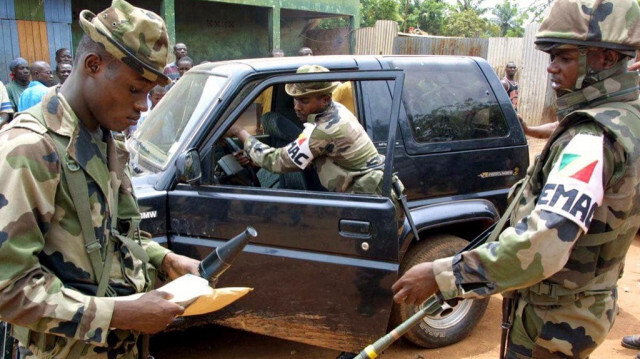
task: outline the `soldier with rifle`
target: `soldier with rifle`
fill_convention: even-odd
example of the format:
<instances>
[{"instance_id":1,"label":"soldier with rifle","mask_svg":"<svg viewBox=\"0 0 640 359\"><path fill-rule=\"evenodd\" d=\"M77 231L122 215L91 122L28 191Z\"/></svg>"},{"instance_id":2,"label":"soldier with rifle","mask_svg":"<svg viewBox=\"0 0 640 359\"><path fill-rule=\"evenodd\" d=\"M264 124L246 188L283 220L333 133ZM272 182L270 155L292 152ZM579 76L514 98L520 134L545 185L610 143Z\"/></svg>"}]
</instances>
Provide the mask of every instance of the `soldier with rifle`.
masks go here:
<instances>
[{"instance_id":1,"label":"soldier with rifle","mask_svg":"<svg viewBox=\"0 0 640 359\"><path fill-rule=\"evenodd\" d=\"M111 7L96 15L86 10L80 13L80 24L85 33L78 46L75 68L65 83L52 89L39 104L20 114L0 131L0 228L0 319L14 325L12 334L20 343L20 357L52 358L137 358L136 342L140 333L154 333L165 329L185 308L168 300L168 294L152 290L155 268L173 278L189 273L197 275L200 262L171 252L141 234L139 228L140 216L127 167L128 155L123 144L112 138L111 131L119 132L134 124L146 108L147 92L156 85L166 85L170 80L161 73L166 63L169 41L164 21L156 14L133 6L122 0L114 0ZM137 300L117 301L113 297L148 291Z\"/></svg>"},{"instance_id":2,"label":"soldier with rifle","mask_svg":"<svg viewBox=\"0 0 640 359\"><path fill-rule=\"evenodd\" d=\"M636 0L555 0L536 37L537 48L550 54L551 61L547 68L556 94L560 122L538 160L529 170L526 178L513 189L513 209L507 213L511 226L503 230L498 225L499 239L451 257L417 265L409 269L393 286L395 302L418 305L437 292L442 299L461 298L483 298L497 293L514 292L514 299L507 299L504 328L511 328L503 337L508 340L500 357L515 358L587 358L605 338L612 327L617 310L616 282L622 273L625 255L640 226L640 108L637 73L628 71L627 62L640 47L640 9Z\"/></svg>"}]
</instances>

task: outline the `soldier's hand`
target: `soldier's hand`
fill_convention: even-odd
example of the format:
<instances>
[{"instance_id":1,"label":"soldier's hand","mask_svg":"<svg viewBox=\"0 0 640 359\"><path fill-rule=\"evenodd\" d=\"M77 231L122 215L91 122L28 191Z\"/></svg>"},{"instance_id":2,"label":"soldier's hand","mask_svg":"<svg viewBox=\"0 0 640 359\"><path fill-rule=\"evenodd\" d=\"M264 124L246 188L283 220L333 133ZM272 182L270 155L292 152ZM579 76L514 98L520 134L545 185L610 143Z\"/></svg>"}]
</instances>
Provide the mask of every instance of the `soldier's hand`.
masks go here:
<instances>
[{"instance_id":1,"label":"soldier's hand","mask_svg":"<svg viewBox=\"0 0 640 359\"><path fill-rule=\"evenodd\" d=\"M238 162L241 166L246 166L250 164L251 164L251 160L245 154L243 150L239 150L241 151L234 152L233 155Z\"/></svg>"},{"instance_id":2,"label":"soldier's hand","mask_svg":"<svg viewBox=\"0 0 640 359\"><path fill-rule=\"evenodd\" d=\"M392 289L394 296L394 302L401 304L418 305L422 303L438 290L438 286L433 273L433 262L425 262L412 267L397 281L393 284Z\"/></svg>"},{"instance_id":3,"label":"soldier's hand","mask_svg":"<svg viewBox=\"0 0 640 359\"><path fill-rule=\"evenodd\" d=\"M136 300L128 301L116 301L113 314L111 321L111 327L114 328L128 330L133 330L148 334L153 334L163 330L174 320L176 316L181 315L184 311L184 307L169 301L171 295L165 292L155 290L146 293Z\"/></svg>"},{"instance_id":4,"label":"soldier's hand","mask_svg":"<svg viewBox=\"0 0 640 359\"><path fill-rule=\"evenodd\" d=\"M175 279L181 276L189 273L194 275L199 276L199 267L200 261L184 256L180 255L170 252L165 257L161 265L161 269L168 275L170 279Z\"/></svg>"},{"instance_id":5,"label":"soldier's hand","mask_svg":"<svg viewBox=\"0 0 640 359\"><path fill-rule=\"evenodd\" d=\"M640 69L640 61L636 62L629 66L629 70L632 71L639 71Z\"/></svg>"}]
</instances>

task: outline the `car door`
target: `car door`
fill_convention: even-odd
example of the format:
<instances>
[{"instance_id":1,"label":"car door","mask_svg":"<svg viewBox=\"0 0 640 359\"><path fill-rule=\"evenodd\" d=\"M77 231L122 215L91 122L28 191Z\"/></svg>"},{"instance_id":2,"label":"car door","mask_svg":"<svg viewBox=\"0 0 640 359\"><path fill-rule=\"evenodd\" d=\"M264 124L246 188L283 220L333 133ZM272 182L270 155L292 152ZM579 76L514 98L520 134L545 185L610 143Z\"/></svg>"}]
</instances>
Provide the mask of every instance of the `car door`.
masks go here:
<instances>
[{"instance_id":1,"label":"car door","mask_svg":"<svg viewBox=\"0 0 640 359\"><path fill-rule=\"evenodd\" d=\"M340 350L357 350L384 333L389 318L392 301L391 286L398 276L398 242L394 206L390 198L390 187L394 146L387 146L382 196L278 189L224 185L199 185L178 184L168 195L170 245L174 251L196 258L201 258L248 226L254 226L258 234L219 281L218 286L245 286L255 288L248 296L212 315L217 322L228 326L287 339ZM255 86L235 109L229 109L226 115L221 115L207 143L197 144L202 150L219 139L233 122L263 90L275 84L315 80L390 81L394 83L393 102L388 114L391 118L388 136L390 142L395 140L401 92L404 76L402 70L338 72L273 76Z\"/></svg>"}]
</instances>

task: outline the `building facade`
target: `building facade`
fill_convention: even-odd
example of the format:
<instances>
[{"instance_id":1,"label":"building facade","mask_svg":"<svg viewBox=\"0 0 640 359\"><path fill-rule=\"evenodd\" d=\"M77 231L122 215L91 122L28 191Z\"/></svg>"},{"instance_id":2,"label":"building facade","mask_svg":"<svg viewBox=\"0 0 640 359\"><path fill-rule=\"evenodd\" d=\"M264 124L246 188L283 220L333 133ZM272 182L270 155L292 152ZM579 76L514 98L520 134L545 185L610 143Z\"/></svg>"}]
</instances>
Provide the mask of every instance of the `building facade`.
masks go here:
<instances>
[{"instance_id":1,"label":"building facade","mask_svg":"<svg viewBox=\"0 0 640 359\"><path fill-rule=\"evenodd\" d=\"M196 63L241 58L267 57L273 49L282 49L288 57L296 55L299 48L304 46L312 48L316 54L341 54L350 53L353 47L352 33L359 23L359 0L128 0L134 5L149 9L163 16L167 24L171 42L183 42L188 45L189 55ZM84 9L97 13L110 5L111 0L0 0L0 70L0 80L6 83L8 79L8 65L13 58L21 56L30 61L45 60L55 67L55 50L62 47L74 49L83 34L77 22L80 11Z\"/></svg>"}]
</instances>

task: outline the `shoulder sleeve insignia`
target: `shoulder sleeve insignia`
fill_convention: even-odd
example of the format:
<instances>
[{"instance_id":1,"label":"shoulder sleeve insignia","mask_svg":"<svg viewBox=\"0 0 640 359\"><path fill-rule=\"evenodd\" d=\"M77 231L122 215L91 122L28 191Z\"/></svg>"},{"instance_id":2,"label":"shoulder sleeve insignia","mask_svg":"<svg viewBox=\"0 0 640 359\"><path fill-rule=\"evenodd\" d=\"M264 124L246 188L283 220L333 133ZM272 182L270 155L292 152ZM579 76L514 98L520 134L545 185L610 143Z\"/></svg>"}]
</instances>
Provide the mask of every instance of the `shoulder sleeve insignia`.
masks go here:
<instances>
[{"instance_id":1,"label":"shoulder sleeve insignia","mask_svg":"<svg viewBox=\"0 0 640 359\"><path fill-rule=\"evenodd\" d=\"M577 134L564 149L557 160L538 199L537 207L560 215L572 221L581 227L585 233L588 230L596 208L602 204L604 194L603 181L603 136Z\"/></svg>"},{"instance_id":2,"label":"shoulder sleeve insignia","mask_svg":"<svg viewBox=\"0 0 640 359\"><path fill-rule=\"evenodd\" d=\"M313 131L315 130L316 124L306 123L304 125L305 127L296 140L295 140L285 147L288 156L295 165L301 169L305 169L313 160L314 157L311 151L309 144L309 140Z\"/></svg>"}]
</instances>

